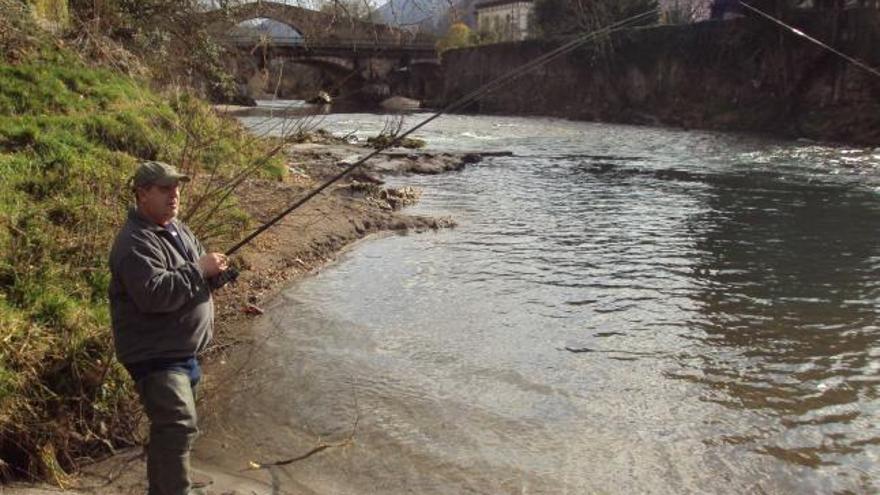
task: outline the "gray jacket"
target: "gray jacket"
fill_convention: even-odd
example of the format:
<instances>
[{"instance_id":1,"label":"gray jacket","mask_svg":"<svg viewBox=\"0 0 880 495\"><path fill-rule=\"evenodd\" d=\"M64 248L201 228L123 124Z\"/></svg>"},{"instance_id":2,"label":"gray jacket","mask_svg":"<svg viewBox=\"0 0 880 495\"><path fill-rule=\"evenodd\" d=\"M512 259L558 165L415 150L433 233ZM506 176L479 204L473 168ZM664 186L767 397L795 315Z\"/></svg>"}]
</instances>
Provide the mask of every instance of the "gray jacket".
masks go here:
<instances>
[{"instance_id":1,"label":"gray jacket","mask_svg":"<svg viewBox=\"0 0 880 495\"><path fill-rule=\"evenodd\" d=\"M205 252L191 231L182 222L173 221L188 252L185 258L175 246L171 232L145 219L133 208L125 224L117 236L110 254L111 278L109 292L113 332L118 360L125 365L155 359L192 357L205 348L212 338L214 311L209 284L195 261Z\"/></svg>"}]
</instances>

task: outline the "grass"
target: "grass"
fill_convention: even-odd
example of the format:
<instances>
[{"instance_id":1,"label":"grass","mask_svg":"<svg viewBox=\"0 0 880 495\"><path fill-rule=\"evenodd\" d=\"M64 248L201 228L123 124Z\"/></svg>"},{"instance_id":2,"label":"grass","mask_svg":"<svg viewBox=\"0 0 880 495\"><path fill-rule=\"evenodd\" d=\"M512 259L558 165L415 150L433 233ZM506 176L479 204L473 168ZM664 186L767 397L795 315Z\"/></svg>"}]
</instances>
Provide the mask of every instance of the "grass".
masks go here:
<instances>
[{"instance_id":1,"label":"grass","mask_svg":"<svg viewBox=\"0 0 880 495\"><path fill-rule=\"evenodd\" d=\"M264 158L271 144L251 137L235 122L218 117L201 101L185 93L162 94L152 91L147 84L101 68L91 67L53 43L35 39L32 30L13 57L0 55L0 210L0 479L27 477L63 482L65 473L87 459L106 455L113 447L135 443L136 402L126 374L113 357L107 296L109 248L132 198L125 184L139 160L156 159L176 164L196 177L184 192L183 212L207 245L219 250L248 227L249 218L238 208L230 191L242 170L277 177L284 173L278 158Z\"/></svg>"}]
</instances>

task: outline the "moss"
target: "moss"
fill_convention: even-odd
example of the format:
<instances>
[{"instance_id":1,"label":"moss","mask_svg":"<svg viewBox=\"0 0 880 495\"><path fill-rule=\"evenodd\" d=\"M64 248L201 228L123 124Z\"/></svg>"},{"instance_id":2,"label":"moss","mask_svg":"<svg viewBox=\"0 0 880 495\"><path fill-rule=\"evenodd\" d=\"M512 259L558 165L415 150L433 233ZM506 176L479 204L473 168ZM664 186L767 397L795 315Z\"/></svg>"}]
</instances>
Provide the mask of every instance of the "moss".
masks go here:
<instances>
[{"instance_id":1,"label":"moss","mask_svg":"<svg viewBox=\"0 0 880 495\"><path fill-rule=\"evenodd\" d=\"M71 114L113 109L115 105L131 105L137 102L147 106L151 103L150 98L140 98L141 94L150 94L145 88L128 80L123 79L105 70L84 68L73 61L74 60L49 60L41 59L25 64L0 66L0 112L12 115L32 115L36 113Z\"/></svg>"},{"instance_id":2,"label":"moss","mask_svg":"<svg viewBox=\"0 0 880 495\"><path fill-rule=\"evenodd\" d=\"M370 146L378 149L386 147L392 144L397 138L394 136L385 134L381 134L377 136L368 138L366 143ZM410 138L406 137L399 141L395 146L412 149L419 149L425 147L426 143L424 140L416 138Z\"/></svg>"}]
</instances>

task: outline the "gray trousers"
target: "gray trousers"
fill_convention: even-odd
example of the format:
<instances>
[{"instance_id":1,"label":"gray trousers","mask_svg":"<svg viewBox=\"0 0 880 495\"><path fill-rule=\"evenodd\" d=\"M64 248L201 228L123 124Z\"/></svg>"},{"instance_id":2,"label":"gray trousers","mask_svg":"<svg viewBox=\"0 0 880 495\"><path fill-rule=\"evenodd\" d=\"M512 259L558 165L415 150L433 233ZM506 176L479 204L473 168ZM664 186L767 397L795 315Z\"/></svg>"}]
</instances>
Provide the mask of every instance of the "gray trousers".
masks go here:
<instances>
[{"instance_id":1,"label":"gray trousers","mask_svg":"<svg viewBox=\"0 0 880 495\"><path fill-rule=\"evenodd\" d=\"M189 378L183 371L171 370L153 372L137 382L136 386L150 423L150 436L147 452L147 471L149 487L148 495L190 495L192 491L190 476L190 453L198 433L195 403L195 386L191 385Z\"/></svg>"}]
</instances>

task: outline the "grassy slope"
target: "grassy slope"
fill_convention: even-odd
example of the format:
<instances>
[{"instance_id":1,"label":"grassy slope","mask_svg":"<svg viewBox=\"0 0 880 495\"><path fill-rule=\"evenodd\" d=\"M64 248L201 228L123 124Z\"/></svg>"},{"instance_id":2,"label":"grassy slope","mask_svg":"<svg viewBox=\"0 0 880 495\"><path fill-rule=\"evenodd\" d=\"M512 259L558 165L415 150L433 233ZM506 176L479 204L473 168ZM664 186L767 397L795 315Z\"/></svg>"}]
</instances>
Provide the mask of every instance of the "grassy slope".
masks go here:
<instances>
[{"instance_id":1,"label":"grassy slope","mask_svg":"<svg viewBox=\"0 0 880 495\"><path fill-rule=\"evenodd\" d=\"M0 478L26 476L57 479L84 457L101 455L114 445L133 441L133 396L123 369L113 360L106 292L109 278L106 260L110 244L131 200L125 182L140 159L157 159L179 164L197 177L185 195L191 201L183 206L194 227L217 249L245 227L247 219L227 193L230 177L258 161L261 173L280 173L278 160L259 161L269 144L249 137L233 122L221 120L197 99L184 95L163 96L150 90L145 83L87 64L48 37L32 36L37 30L22 19L10 19L9 1L0 6L0 214Z\"/></svg>"}]
</instances>

